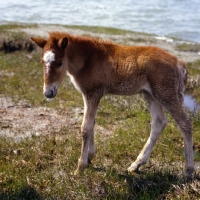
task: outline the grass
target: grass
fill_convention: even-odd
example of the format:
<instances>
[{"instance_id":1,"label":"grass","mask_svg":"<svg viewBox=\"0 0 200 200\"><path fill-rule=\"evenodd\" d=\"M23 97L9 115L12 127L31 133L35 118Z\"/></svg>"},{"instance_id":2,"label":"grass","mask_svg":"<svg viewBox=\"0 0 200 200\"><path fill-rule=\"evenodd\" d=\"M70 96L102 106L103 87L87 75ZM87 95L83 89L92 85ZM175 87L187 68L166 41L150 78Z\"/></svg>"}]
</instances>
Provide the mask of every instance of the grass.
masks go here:
<instances>
[{"instance_id":1,"label":"grass","mask_svg":"<svg viewBox=\"0 0 200 200\"><path fill-rule=\"evenodd\" d=\"M195 96L195 100L196 98L199 103L200 99L200 88L199 90L200 86L200 60L196 60L198 61L187 63L187 64L189 71L189 80L188 82L186 91L189 93L191 93L194 98Z\"/></svg>"},{"instance_id":2,"label":"grass","mask_svg":"<svg viewBox=\"0 0 200 200\"><path fill-rule=\"evenodd\" d=\"M107 95L101 101L96 120L96 127L102 127L102 132L97 128L95 139L97 151L97 154L91 166L82 174L74 177L73 173L77 166L78 158L80 154L81 142L80 131L74 128L73 125L64 127L58 132L46 135L36 136L34 134L29 138L17 141L9 137L0 137L0 199L85 199L109 199L107 200L121 199L200 199L200 177L198 169L192 181L187 182L182 174L184 164L183 143L180 133L171 117L167 115L169 123L155 146L148 164L143 167L140 172L132 175L128 174L126 170L141 150L149 135L150 129L150 116L145 104L140 95L132 97L111 96ZM16 102L25 99L31 106L36 107L40 106L52 108L67 113L71 109L83 106L81 95L74 89L68 79L65 79L60 88L57 98L52 103L46 103L42 94L43 76L42 66L40 62L40 50L31 53L24 51L6 54L0 51L0 94L6 96L10 97ZM200 161L200 114L191 114L193 121L193 128L195 161L199 167ZM199 73L198 62L189 64L189 70L192 77L196 77ZM198 85L189 92L196 97L199 97L200 86ZM3 121L0 116L0 129L5 131L6 127L1 127L1 121ZM66 109L61 109L61 102Z\"/></svg>"},{"instance_id":3,"label":"grass","mask_svg":"<svg viewBox=\"0 0 200 200\"><path fill-rule=\"evenodd\" d=\"M63 25L64 27L74 29L78 29L86 31L100 34L100 33L116 35L125 35L129 33L134 33L138 34L138 31L137 33L132 31L126 30L115 28L110 27L96 26L88 26L70 25ZM22 28L33 28L39 26L36 24L25 24L21 23L17 24L15 23L11 23L9 24L1 25L0 27L0 31L3 32L8 32L8 30L16 30ZM141 33L142 35L151 36L152 34Z\"/></svg>"},{"instance_id":4,"label":"grass","mask_svg":"<svg viewBox=\"0 0 200 200\"><path fill-rule=\"evenodd\" d=\"M176 47L178 50L192 52L199 52L200 50L200 44L192 43L180 43L182 44L177 44Z\"/></svg>"},{"instance_id":5,"label":"grass","mask_svg":"<svg viewBox=\"0 0 200 200\"><path fill-rule=\"evenodd\" d=\"M29 24L23 23L25 24L21 23L8 23L3 25L2 26L1 24L0 29L2 35L2 32L9 32L9 30L11 30L21 28L33 27L37 27L37 25L35 24Z\"/></svg>"},{"instance_id":6,"label":"grass","mask_svg":"<svg viewBox=\"0 0 200 200\"><path fill-rule=\"evenodd\" d=\"M101 34L119 35L125 35L130 33L131 34L138 34L138 32L131 31L129 30L125 30L117 28L108 27L98 26L84 26L72 25L68 25L64 27L75 29L78 29L90 32ZM141 33L141 35L146 36L153 36L153 34ZM141 40L143 41L142 38Z\"/></svg>"},{"instance_id":7,"label":"grass","mask_svg":"<svg viewBox=\"0 0 200 200\"><path fill-rule=\"evenodd\" d=\"M124 35L130 32L130 33L134 33L133 32L120 29L112 28L103 27L95 26L80 26L76 25L78 26L74 25L75 26L70 25L72 26L64 26L68 28L79 29L84 30L89 32L98 33L102 33L116 35Z\"/></svg>"}]
</instances>

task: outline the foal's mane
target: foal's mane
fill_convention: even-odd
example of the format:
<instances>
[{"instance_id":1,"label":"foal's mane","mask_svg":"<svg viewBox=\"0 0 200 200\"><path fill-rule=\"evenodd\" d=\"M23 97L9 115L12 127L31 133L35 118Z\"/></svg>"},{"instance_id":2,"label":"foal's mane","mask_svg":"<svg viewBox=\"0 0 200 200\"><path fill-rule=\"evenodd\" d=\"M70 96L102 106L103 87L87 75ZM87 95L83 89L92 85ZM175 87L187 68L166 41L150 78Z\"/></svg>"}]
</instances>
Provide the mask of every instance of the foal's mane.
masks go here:
<instances>
[{"instance_id":1,"label":"foal's mane","mask_svg":"<svg viewBox=\"0 0 200 200\"><path fill-rule=\"evenodd\" d=\"M82 42L87 44L88 45L96 45L94 46L98 45L113 44L111 41L107 41L102 39L88 36L75 36L65 32L49 32L49 40L52 42L57 41L62 38L67 37L69 40L70 41L74 43L82 43Z\"/></svg>"}]
</instances>

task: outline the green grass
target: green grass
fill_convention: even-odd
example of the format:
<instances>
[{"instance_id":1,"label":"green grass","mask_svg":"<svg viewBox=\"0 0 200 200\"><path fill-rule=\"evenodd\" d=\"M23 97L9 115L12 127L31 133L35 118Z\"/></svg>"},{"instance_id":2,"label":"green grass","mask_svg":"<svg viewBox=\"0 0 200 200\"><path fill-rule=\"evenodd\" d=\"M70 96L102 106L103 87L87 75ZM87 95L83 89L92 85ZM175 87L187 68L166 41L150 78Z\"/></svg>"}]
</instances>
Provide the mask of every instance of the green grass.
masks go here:
<instances>
[{"instance_id":1,"label":"green grass","mask_svg":"<svg viewBox=\"0 0 200 200\"><path fill-rule=\"evenodd\" d=\"M24 33L23 32L19 32L18 29L23 28L29 28L27 27L32 28L37 27L37 25L35 24L28 24L18 23L20 24L12 23L8 23L10 24L1 25L0 28L0 43L3 40L8 40L6 39L17 41L23 42L21 41L24 40L25 37L26 39L30 36L28 36Z\"/></svg>"},{"instance_id":2,"label":"green grass","mask_svg":"<svg viewBox=\"0 0 200 200\"><path fill-rule=\"evenodd\" d=\"M37 27L37 25L36 24L32 24L20 23L8 23L3 25L2 26L1 24L0 29L2 35L2 32L6 31L7 32L10 30L21 28L33 27Z\"/></svg>"},{"instance_id":3,"label":"green grass","mask_svg":"<svg viewBox=\"0 0 200 200\"><path fill-rule=\"evenodd\" d=\"M116 35L124 35L130 33L135 33L137 32L115 28L110 27L96 26L88 26L70 25L64 25L64 27L74 29L78 29L90 32L96 33L100 33ZM39 26L36 24L29 24L17 23L19 24L14 23L10 23L10 24L1 25L0 27L0 31L3 32L8 32L8 30L16 30L22 28L33 28ZM143 35L149 36L153 34L140 33ZM47 24L50 25L52 24ZM138 32L137 33L138 35Z\"/></svg>"},{"instance_id":4,"label":"green grass","mask_svg":"<svg viewBox=\"0 0 200 200\"><path fill-rule=\"evenodd\" d=\"M176 46L176 50L177 49L181 51L199 52L200 50L200 44L188 43L180 43L182 44L177 44Z\"/></svg>"},{"instance_id":5,"label":"green grass","mask_svg":"<svg viewBox=\"0 0 200 200\"><path fill-rule=\"evenodd\" d=\"M120 29L114 28L101 27L97 26L80 26L76 25L78 26L74 25L75 26L70 25L72 26L66 26L64 27L70 28L84 30L89 32L98 33L110 34L115 35L124 35L128 33L133 33L132 31L128 31Z\"/></svg>"},{"instance_id":6,"label":"green grass","mask_svg":"<svg viewBox=\"0 0 200 200\"><path fill-rule=\"evenodd\" d=\"M78 29L90 32L101 34L119 35L125 35L131 33L129 34L134 34L134 33L138 34L138 32L137 32L126 30L121 29L117 28L108 27L98 26L84 26L72 25L68 25L64 27L75 29ZM154 34L141 33L141 35L146 36L151 36ZM141 40L143 41L142 38Z\"/></svg>"},{"instance_id":7,"label":"green grass","mask_svg":"<svg viewBox=\"0 0 200 200\"><path fill-rule=\"evenodd\" d=\"M73 173L76 168L81 146L81 139L80 132L73 125L64 127L58 132L47 135L35 136L21 140L16 141L12 138L0 137L0 199L76 199L80 200L91 199L123 200L134 199L200 199L200 181L199 168L193 180L189 182L185 181L182 171L184 163L183 142L181 135L174 122L168 114L167 116L169 123L155 146L148 164L141 168L141 172L130 175L125 171L136 158L148 138L150 130L150 116L143 99L138 95L132 97L110 96L109 95L102 98L99 108L96 120L96 126L103 127L103 132L97 128L95 139L97 154L93 161L92 165L87 168L84 174L74 176ZM67 111L83 106L81 95L77 92L66 77L59 90L57 98L52 103L47 103L44 98L42 93L43 81L43 70L40 61L40 50L31 53L23 51L9 54L0 53L0 94L11 98L16 102L23 100L27 100L28 104L34 107L40 106L53 108L61 111L67 115ZM200 160L200 114L195 115L191 113L193 124L195 161L199 166ZM191 63L189 66L191 76L195 76L199 74L198 63ZM197 85L191 92L195 97L199 95L200 88ZM0 129L5 131L6 127L1 127L2 118L0 116ZM67 109L61 109L61 101L63 106Z\"/></svg>"},{"instance_id":8,"label":"green grass","mask_svg":"<svg viewBox=\"0 0 200 200\"><path fill-rule=\"evenodd\" d=\"M190 93L195 99L197 99L198 103L200 100L200 60L196 60L198 61L187 63L187 65L189 73L189 79L186 90L188 92L186 93Z\"/></svg>"}]
</instances>

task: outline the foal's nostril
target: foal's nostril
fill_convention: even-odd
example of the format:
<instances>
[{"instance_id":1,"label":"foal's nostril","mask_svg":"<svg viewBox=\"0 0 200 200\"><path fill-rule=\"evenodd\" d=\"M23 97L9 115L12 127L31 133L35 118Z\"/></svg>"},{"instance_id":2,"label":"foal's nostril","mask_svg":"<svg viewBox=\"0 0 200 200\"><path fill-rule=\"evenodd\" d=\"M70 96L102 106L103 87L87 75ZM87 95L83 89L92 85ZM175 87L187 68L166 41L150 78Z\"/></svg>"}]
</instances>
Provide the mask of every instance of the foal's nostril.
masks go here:
<instances>
[{"instance_id":1,"label":"foal's nostril","mask_svg":"<svg viewBox=\"0 0 200 200\"><path fill-rule=\"evenodd\" d=\"M50 91L47 91L44 93L45 97L50 98L54 98L55 96L53 90L48 90Z\"/></svg>"}]
</instances>

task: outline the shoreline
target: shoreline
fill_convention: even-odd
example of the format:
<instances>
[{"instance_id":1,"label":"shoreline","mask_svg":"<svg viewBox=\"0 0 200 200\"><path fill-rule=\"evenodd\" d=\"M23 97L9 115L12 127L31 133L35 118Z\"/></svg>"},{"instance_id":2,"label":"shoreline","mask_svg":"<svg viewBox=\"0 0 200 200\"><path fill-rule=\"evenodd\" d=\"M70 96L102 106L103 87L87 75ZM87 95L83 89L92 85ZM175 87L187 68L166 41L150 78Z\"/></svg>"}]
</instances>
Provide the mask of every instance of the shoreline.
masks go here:
<instances>
[{"instance_id":1,"label":"shoreline","mask_svg":"<svg viewBox=\"0 0 200 200\"><path fill-rule=\"evenodd\" d=\"M164 37L156 35L137 32L113 28L106 27L88 26L75 26L77 25L71 26L66 25L46 24L38 24L16 23L9 23L7 24L0 25L0 29L2 33L0 35L1 39L4 38L8 38L10 33L23 33L27 35L27 37L33 36L44 37L48 37L48 32L54 31L67 32L71 34L78 35L95 37L100 38L104 40L109 40L122 45L138 45L153 46L157 46L163 49L176 56L180 59L187 63L188 62L194 62L200 59L200 44L193 42L181 40L176 38L172 38Z\"/></svg>"},{"instance_id":2,"label":"shoreline","mask_svg":"<svg viewBox=\"0 0 200 200\"><path fill-rule=\"evenodd\" d=\"M71 29L75 30L75 29L84 31L85 32L89 32L99 34L105 33L108 34L120 35L129 33L132 34L139 35L156 37L159 40L166 40L170 41L172 40L175 42L179 43L183 43L200 44L200 42L195 41L186 39L182 39L178 37L171 36L161 35L154 33L147 32L133 31L132 30L119 28L106 26L88 25L73 25L61 24L41 23L37 23L17 22L11 22L1 21L0 23L0 27L16 27L14 26L23 27L38 27L42 26L47 27L47 26L52 27L63 27L67 29Z\"/></svg>"}]
</instances>

